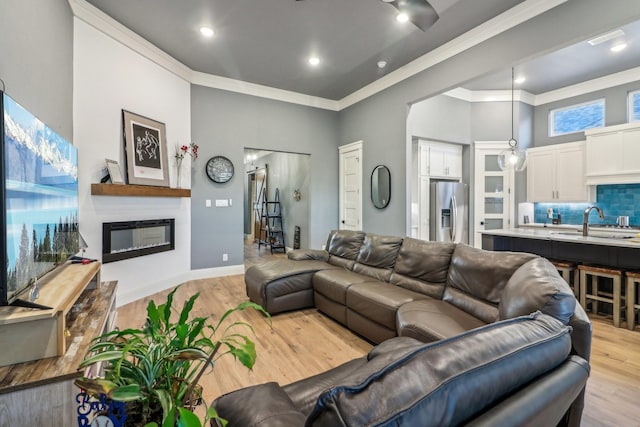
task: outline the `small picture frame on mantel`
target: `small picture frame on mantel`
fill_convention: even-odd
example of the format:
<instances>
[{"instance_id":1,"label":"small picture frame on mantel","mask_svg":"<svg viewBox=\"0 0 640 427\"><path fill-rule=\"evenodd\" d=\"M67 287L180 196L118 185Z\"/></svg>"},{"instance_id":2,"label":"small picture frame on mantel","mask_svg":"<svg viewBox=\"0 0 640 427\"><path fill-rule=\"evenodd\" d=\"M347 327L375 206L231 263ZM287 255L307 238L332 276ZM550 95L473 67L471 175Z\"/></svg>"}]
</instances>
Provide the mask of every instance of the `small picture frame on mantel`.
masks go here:
<instances>
[{"instance_id":1,"label":"small picture frame on mantel","mask_svg":"<svg viewBox=\"0 0 640 427\"><path fill-rule=\"evenodd\" d=\"M112 183L115 184L125 184L123 176L118 161L110 159L105 159L108 172Z\"/></svg>"}]
</instances>

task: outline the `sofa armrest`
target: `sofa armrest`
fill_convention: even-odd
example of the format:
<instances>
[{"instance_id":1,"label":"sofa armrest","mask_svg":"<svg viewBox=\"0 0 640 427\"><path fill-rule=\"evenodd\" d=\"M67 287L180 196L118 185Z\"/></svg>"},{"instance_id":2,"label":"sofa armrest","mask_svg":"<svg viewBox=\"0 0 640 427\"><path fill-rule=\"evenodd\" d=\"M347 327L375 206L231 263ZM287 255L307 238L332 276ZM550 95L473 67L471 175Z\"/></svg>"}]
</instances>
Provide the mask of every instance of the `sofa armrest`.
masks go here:
<instances>
[{"instance_id":1,"label":"sofa armrest","mask_svg":"<svg viewBox=\"0 0 640 427\"><path fill-rule=\"evenodd\" d=\"M327 262L329 258L329 253L325 250L299 249L298 249L287 252L288 259L295 260L318 260L322 261Z\"/></svg>"},{"instance_id":2,"label":"sofa armrest","mask_svg":"<svg viewBox=\"0 0 640 427\"><path fill-rule=\"evenodd\" d=\"M289 427L304 426L306 417L296 408L289 397L277 383L272 382L245 388L222 396L215 400L212 405L216 410L219 416L227 420L230 426L257 427ZM212 426L217 425L212 422Z\"/></svg>"}]
</instances>

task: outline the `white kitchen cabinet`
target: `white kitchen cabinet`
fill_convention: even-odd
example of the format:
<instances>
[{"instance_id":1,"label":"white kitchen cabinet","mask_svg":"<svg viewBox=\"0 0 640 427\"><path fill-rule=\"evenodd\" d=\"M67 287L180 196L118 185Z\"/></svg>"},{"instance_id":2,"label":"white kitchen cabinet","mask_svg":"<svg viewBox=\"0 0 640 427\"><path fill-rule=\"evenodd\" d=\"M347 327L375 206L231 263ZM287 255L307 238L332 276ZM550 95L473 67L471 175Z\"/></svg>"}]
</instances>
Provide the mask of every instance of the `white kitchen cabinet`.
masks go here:
<instances>
[{"instance_id":1,"label":"white kitchen cabinet","mask_svg":"<svg viewBox=\"0 0 640 427\"><path fill-rule=\"evenodd\" d=\"M585 141L534 148L528 149L527 184L527 201L532 202L585 202L594 200L594 190L587 186L585 178Z\"/></svg>"},{"instance_id":2,"label":"white kitchen cabinet","mask_svg":"<svg viewBox=\"0 0 640 427\"><path fill-rule=\"evenodd\" d=\"M413 182L415 186L415 193L412 189L412 206L417 207L417 212L412 212L412 233L424 240L429 240L429 198L430 184L432 180L447 180L460 182L462 177L462 145L423 140L418 140L413 147L413 155L418 157L413 159L413 165L418 168L418 172L414 174ZM417 229L413 229L416 225L414 219L417 223Z\"/></svg>"},{"instance_id":3,"label":"white kitchen cabinet","mask_svg":"<svg viewBox=\"0 0 640 427\"><path fill-rule=\"evenodd\" d=\"M462 173L462 145L442 143L427 141L421 141L419 145L421 176L429 176L433 178L443 178L456 180L461 179Z\"/></svg>"},{"instance_id":4,"label":"white kitchen cabinet","mask_svg":"<svg viewBox=\"0 0 640 427\"><path fill-rule=\"evenodd\" d=\"M640 124L632 123L589 130L585 131L586 139L586 180L589 185L636 183L640 182Z\"/></svg>"}]
</instances>

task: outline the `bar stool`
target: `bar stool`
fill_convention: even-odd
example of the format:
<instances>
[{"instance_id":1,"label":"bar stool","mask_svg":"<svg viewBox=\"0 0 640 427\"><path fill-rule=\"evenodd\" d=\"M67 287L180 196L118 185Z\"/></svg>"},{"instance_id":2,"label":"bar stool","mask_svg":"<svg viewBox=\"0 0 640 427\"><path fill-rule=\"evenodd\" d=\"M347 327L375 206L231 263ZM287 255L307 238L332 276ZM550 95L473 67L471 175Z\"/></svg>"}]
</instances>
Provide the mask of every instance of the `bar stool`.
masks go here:
<instances>
[{"instance_id":1,"label":"bar stool","mask_svg":"<svg viewBox=\"0 0 640 427\"><path fill-rule=\"evenodd\" d=\"M627 316L627 326L629 330L634 330L635 324L635 310L640 308L640 301L636 301L636 297L638 294L637 290L640 289L640 272L625 272L626 282L626 294Z\"/></svg>"},{"instance_id":2,"label":"bar stool","mask_svg":"<svg viewBox=\"0 0 640 427\"><path fill-rule=\"evenodd\" d=\"M580 273L580 303L586 311L587 300L592 302L592 313L598 313L598 302L602 302L612 304L613 320L614 327L619 327L622 308L621 299L623 298L621 293L622 271L615 269L584 265L579 265L578 269ZM613 290L611 293L603 291L598 289L598 278L607 278L612 280ZM589 283L591 283L591 292L589 292Z\"/></svg>"},{"instance_id":3,"label":"bar stool","mask_svg":"<svg viewBox=\"0 0 640 427\"><path fill-rule=\"evenodd\" d=\"M578 264L569 262L556 260L550 260L550 261L558 271L562 277L569 285L573 290L575 296L578 300L580 297L580 290L579 281L575 270Z\"/></svg>"}]
</instances>

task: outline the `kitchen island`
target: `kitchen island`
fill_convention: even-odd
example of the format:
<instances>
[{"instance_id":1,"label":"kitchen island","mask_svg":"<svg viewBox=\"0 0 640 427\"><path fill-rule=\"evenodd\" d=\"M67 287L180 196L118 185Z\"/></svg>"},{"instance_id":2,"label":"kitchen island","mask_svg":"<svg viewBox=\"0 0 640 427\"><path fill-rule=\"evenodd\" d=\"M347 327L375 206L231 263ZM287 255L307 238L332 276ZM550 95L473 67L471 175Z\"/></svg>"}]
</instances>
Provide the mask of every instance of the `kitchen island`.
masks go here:
<instances>
[{"instance_id":1,"label":"kitchen island","mask_svg":"<svg viewBox=\"0 0 640 427\"><path fill-rule=\"evenodd\" d=\"M490 250L524 252L533 253L547 258L586 264L590 264L626 270L640 270L640 238L636 237L635 232L590 228L588 236L583 236L578 226L569 226L556 228L538 227L533 226L510 229L488 230L482 232L482 248Z\"/></svg>"}]
</instances>

